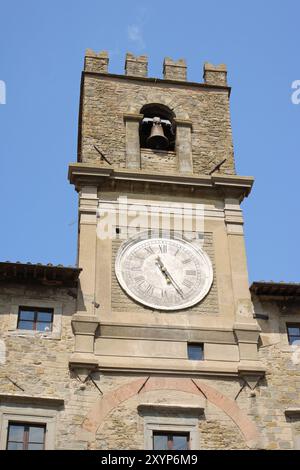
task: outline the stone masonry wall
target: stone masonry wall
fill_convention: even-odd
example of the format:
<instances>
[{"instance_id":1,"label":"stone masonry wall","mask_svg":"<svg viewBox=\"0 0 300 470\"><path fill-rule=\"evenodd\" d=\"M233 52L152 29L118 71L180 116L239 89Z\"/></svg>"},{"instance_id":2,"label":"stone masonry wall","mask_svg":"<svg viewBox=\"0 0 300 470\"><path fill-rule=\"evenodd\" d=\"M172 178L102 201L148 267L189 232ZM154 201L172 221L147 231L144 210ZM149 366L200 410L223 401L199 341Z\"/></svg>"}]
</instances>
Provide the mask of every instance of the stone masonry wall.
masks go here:
<instances>
[{"instance_id":1,"label":"stone masonry wall","mask_svg":"<svg viewBox=\"0 0 300 470\"><path fill-rule=\"evenodd\" d=\"M95 149L94 144L103 152L114 167L125 168L125 130L124 115L130 113L139 113L144 104L155 103L161 103L172 109L177 118L190 120L192 124L192 139L193 169L195 174L208 174L215 166L226 158L226 162L222 166L221 172L227 174L235 174L228 96L228 91L176 85L166 85L160 82L155 84L150 81L126 80L110 77L109 75L101 76L90 75L86 74L84 78L82 116L81 159L84 162L99 164L106 166ZM157 163L156 169L157 173L175 171L169 165L169 161L154 153L150 161ZM145 164L145 158L143 158L143 168L152 170L151 166Z\"/></svg>"},{"instance_id":2,"label":"stone masonry wall","mask_svg":"<svg viewBox=\"0 0 300 470\"><path fill-rule=\"evenodd\" d=\"M144 416L137 411L138 404L145 403L192 405L202 406L203 402L196 396L173 390L150 391L136 395L112 409L99 426L96 436L93 440L82 428L85 418L98 401L121 386L137 379L138 375L133 375L122 373L114 374L95 372L92 375L95 384L90 380L84 382L77 373L69 370L68 361L74 345L74 340L71 325L71 316L75 310L75 302L64 289L36 288L17 286L1 287L0 298L0 317L1 339L6 344L6 361L0 364L0 394L11 394L21 396L61 398L65 403L57 412L56 449L85 449L89 448L108 449L141 449L144 445ZM256 425L260 434L259 448L270 449L292 449L300 435L299 414L291 417L285 415L285 411L290 408L300 408L300 371L295 352L288 344L284 327L287 321L300 322L299 306L295 305L284 309L276 304L268 303L260 303L261 310L268 312L270 318L269 322L261 320L262 333L259 354L262 362L266 367L266 377L260 381L254 390L250 389L242 379L233 378L201 377L202 381L232 400ZM60 302L63 308L61 339L49 339L36 335L17 334L9 330L11 305L15 298L20 298L20 304L27 298ZM248 449L243 435L232 419L218 407L204 399L204 416L199 418L199 447L203 449ZM0 411L5 400L0 400Z\"/></svg>"}]
</instances>

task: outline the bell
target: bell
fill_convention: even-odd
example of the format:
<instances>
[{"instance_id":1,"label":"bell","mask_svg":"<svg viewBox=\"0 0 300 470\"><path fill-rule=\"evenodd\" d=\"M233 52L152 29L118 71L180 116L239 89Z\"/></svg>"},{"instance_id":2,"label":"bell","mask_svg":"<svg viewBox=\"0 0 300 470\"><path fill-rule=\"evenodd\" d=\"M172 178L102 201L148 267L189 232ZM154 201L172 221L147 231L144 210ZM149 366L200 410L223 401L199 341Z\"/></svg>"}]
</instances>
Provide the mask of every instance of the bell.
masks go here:
<instances>
[{"instance_id":1,"label":"bell","mask_svg":"<svg viewBox=\"0 0 300 470\"><path fill-rule=\"evenodd\" d=\"M150 148L155 149L165 149L169 146L169 142L168 138L164 135L164 131L161 123L161 119L158 117L154 117L150 135L147 140L147 144Z\"/></svg>"}]
</instances>

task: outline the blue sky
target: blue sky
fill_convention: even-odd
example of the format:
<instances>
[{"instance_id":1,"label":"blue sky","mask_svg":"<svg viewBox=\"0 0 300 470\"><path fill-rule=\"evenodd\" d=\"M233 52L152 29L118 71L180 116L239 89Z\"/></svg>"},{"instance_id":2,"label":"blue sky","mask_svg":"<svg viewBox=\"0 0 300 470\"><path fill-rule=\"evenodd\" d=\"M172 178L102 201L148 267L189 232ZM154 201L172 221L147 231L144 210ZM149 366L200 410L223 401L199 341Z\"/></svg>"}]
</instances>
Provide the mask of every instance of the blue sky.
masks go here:
<instances>
[{"instance_id":1,"label":"blue sky","mask_svg":"<svg viewBox=\"0 0 300 470\"><path fill-rule=\"evenodd\" d=\"M291 104L292 82L300 78L299 43L300 2L291 0L211 1L196 0L153 2L141 0L111 1L42 0L2 0L0 4L0 79L6 83L6 105L0 104L0 139L1 175L0 198L1 209L0 260L74 264L76 259L77 217L77 195L67 180L67 164L76 160L78 106L80 78L85 48L110 52L110 72L123 73L125 52L149 55L149 75L161 77L164 55L175 59L185 57L188 64L188 79L202 82L202 66L205 61L227 64L232 88L231 109L236 161L239 174L255 176L256 182L252 193L243 205L250 280L272 280L300 281L299 270L299 129L300 105Z\"/></svg>"}]
</instances>

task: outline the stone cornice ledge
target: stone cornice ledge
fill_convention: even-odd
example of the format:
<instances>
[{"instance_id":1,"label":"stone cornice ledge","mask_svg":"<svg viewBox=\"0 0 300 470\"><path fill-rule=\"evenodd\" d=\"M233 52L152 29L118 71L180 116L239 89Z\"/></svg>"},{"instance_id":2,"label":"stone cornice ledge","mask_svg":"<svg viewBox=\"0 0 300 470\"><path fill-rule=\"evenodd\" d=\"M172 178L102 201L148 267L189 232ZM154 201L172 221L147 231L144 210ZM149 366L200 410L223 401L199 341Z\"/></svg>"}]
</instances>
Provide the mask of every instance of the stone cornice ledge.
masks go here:
<instances>
[{"instance_id":1,"label":"stone cornice ledge","mask_svg":"<svg viewBox=\"0 0 300 470\"><path fill-rule=\"evenodd\" d=\"M178 365L171 364L169 360L163 362L160 360L158 361L152 358L136 358L130 361L126 358L117 356L99 356L91 354L81 353L74 353L70 358L69 364L71 369L88 368L105 372L153 373L163 375L211 376L225 376L238 377L242 375L254 375L265 376L265 369L259 361L244 361L233 363L219 361L197 361L197 365L193 367L185 367Z\"/></svg>"},{"instance_id":2,"label":"stone cornice ledge","mask_svg":"<svg viewBox=\"0 0 300 470\"><path fill-rule=\"evenodd\" d=\"M170 174L165 175L157 173L150 173L141 170L115 169L93 164L84 163L74 163L69 165L69 171L68 176L70 183L75 185L78 189L82 186L91 184L98 185L102 182L109 179L116 181L124 181L148 183L159 184L168 184L200 188L213 189L217 188L238 190L241 198L249 195L254 182L254 178L249 176L227 175L202 175L196 176L192 175Z\"/></svg>"},{"instance_id":3,"label":"stone cornice ledge","mask_svg":"<svg viewBox=\"0 0 300 470\"><path fill-rule=\"evenodd\" d=\"M64 399L60 398L43 396L45 397L16 394L0 393L0 403L6 402L7 403L22 403L38 405L45 406L59 407L64 405Z\"/></svg>"}]
</instances>

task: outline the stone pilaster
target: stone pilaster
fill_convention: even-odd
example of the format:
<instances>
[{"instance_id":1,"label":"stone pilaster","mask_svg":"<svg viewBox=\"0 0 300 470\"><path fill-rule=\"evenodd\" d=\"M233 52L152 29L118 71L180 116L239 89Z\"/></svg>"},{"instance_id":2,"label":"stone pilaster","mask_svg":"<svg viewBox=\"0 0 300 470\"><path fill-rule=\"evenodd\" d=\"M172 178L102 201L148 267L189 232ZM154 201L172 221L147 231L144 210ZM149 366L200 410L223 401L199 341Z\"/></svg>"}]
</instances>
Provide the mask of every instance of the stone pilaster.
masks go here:
<instances>
[{"instance_id":1,"label":"stone pilaster","mask_svg":"<svg viewBox=\"0 0 300 470\"><path fill-rule=\"evenodd\" d=\"M80 227L78 253L78 264L82 269L80 277L80 287L78 296L77 311L84 315L95 315L95 289L96 267L97 233L97 209L98 205L97 188L96 186L85 186L81 188L79 199L79 223Z\"/></svg>"},{"instance_id":2,"label":"stone pilaster","mask_svg":"<svg viewBox=\"0 0 300 470\"><path fill-rule=\"evenodd\" d=\"M180 173L184 173L189 174L193 173L192 145L192 122L188 120L183 120L175 119L176 127L176 150L178 165L178 169Z\"/></svg>"},{"instance_id":3,"label":"stone pilaster","mask_svg":"<svg viewBox=\"0 0 300 470\"><path fill-rule=\"evenodd\" d=\"M126 168L135 169L140 169L141 167L140 145L139 130L140 123L143 117L143 114L125 114L124 119L126 131Z\"/></svg>"}]
</instances>

